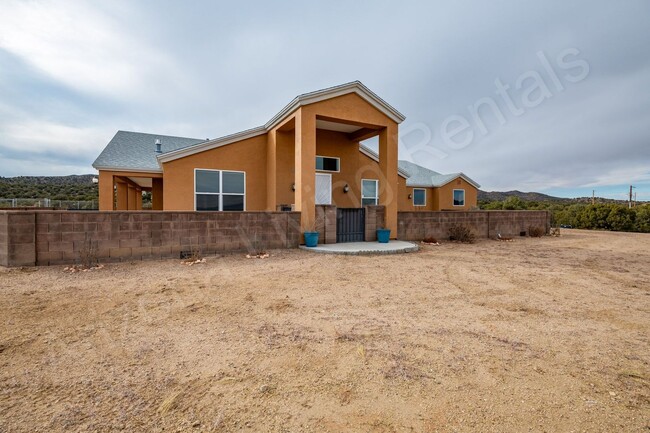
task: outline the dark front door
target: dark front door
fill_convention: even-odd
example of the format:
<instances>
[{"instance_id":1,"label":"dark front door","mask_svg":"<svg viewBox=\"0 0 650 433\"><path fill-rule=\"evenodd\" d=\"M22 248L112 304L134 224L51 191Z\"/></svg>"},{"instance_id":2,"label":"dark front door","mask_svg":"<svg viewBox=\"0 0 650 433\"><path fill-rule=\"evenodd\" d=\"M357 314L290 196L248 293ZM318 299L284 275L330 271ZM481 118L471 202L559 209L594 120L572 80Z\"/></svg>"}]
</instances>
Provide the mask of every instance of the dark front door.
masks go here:
<instances>
[{"instance_id":1,"label":"dark front door","mask_svg":"<svg viewBox=\"0 0 650 433\"><path fill-rule=\"evenodd\" d=\"M350 242L359 242L364 241L365 229L365 208L337 208L337 243Z\"/></svg>"}]
</instances>

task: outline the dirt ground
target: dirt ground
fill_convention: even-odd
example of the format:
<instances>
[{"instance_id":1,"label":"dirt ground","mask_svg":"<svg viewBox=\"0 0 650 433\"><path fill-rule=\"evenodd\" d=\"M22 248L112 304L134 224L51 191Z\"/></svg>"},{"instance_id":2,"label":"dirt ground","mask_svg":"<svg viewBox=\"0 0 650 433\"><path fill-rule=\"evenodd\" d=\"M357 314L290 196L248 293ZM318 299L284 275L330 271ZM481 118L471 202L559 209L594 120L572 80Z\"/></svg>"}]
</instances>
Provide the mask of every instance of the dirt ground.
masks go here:
<instances>
[{"instance_id":1,"label":"dirt ground","mask_svg":"<svg viewBox=\"0 0 650 433\"><path fill-rule=\"evenodd\" d=\"M472 245L450 244L426 246L418 253L387 256L331 256L302 251L273 251L270 259L247 259L240 255L207 258L206 263L188 267L177 260L115 264L90 272L70 274L60 267L0 270L0 432L112 431L367 432L649 432L650 421L650 235L564 230L561 238L518 239L513 242L481 241Z\"/></svg>"}]
</instances>

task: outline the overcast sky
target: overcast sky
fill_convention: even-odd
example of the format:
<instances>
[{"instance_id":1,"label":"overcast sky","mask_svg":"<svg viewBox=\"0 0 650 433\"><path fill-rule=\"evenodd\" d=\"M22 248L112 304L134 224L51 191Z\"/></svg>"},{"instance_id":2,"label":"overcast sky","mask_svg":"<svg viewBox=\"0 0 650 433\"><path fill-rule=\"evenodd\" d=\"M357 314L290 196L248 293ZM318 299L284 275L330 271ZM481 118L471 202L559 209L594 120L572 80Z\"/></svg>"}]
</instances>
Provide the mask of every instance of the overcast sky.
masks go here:
<instances>
[{"instance_id":1,"label":"overcast sky","mask_svg":"<svg viewBox=\"0 0 650 433\"><path fill-rule=\"evenodd\" d=\"M263 124L296 95L358 79L407 116L400 128L400 156L440 172L464 172L488 190L540 191L563 196L596 195L622 198L633 183L639 199L650 199L650 1L422 2L280 2L148 1L0 1L0 176L93 173L91 163L118 129L201 138L213 138Z\"/></svg>"}]
</instances>

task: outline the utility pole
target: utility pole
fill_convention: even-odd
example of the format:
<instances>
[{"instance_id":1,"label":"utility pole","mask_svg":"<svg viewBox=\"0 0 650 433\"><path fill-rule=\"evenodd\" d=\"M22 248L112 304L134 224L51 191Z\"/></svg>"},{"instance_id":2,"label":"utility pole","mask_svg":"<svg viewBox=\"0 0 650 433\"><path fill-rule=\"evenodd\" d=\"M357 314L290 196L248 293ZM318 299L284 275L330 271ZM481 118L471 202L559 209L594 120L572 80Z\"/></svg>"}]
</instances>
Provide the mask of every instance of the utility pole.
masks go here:
<instances>
[{"instance_id":1,"label":"utility pole","mask_svg":"<svg viewBox=\"0 0 650 433\"><path fill-rule=\"evenodd\" d=\"M630 210L632 208L633 190L634 186L630 185L629 192L629 206Z\"/></svg>"},{"instance_id":2,"label":"utility pole","mask_svg":"<svg viewBox=\"0 0 650 433\"><path fill-rule=\"evenodd\" d=\"M592 205L596 204L595 203L595 190L592 190Z\"/></svg>"}]
</instances>

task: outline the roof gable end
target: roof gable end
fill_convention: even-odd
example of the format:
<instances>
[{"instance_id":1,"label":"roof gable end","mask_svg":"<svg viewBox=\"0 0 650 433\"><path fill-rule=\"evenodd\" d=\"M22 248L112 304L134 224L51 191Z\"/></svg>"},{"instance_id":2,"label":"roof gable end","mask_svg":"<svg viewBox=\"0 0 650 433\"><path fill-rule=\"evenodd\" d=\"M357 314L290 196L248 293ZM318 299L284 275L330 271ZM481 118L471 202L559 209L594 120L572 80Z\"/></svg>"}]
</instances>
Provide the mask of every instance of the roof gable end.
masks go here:
<instances>
[{"instance_id":1,"label":"roof gable end","mask_svg":"<svg viewBox=\"0 0 650 433\"><path fill-rule=\"evenodd\" d=\"M244 131L207 141L181 149L161 154L157 156L158 163L164 163L174 160L257 136L265 134L285 119L300 107L352 93L356 94L378 110L397 123L401 123L406 117L378 96L359 81L349 83L299 95L264 125Z\"/></svg>"}]
</instances>

